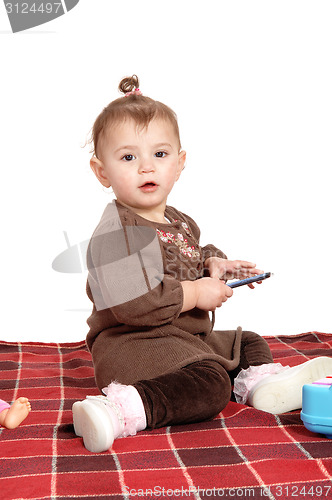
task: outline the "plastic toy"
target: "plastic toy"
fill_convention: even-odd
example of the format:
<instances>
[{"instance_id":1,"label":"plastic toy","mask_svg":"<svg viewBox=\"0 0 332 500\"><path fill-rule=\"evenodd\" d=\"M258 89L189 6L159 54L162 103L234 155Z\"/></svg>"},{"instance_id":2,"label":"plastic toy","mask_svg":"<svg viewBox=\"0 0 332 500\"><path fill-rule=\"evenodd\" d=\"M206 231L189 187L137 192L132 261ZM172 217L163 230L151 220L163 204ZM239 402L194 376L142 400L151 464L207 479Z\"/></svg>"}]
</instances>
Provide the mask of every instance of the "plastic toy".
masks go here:
<instances>
[{"instance_id":1,"label":"plastic toy","mask_svg":"<svg viewBox=\"0 0 332 500\"><path fill-rule=\"evenodd\" d=\"M327 438L332 439L332 375L311 384L304 385L302 389L302 405L301 418L306 428L312 432L324 434Z\"/></svg>"}]
</instances>

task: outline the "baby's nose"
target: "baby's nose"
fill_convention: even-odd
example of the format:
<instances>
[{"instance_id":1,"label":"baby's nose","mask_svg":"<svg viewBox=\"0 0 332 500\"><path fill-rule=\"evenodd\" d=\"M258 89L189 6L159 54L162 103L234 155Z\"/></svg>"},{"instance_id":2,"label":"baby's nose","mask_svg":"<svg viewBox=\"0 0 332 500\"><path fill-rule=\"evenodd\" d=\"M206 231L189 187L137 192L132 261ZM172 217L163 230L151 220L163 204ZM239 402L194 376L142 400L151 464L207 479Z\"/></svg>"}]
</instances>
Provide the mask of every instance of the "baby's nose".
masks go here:
<instances>
[{"instance_id":1,"label":"baby's nose","mask_svg":"<svg viewBox=\"0 0 332 500\"><path fill-rule=\"evenodd\" d=\"M150 160L143 160L145 159L141 160L139 167L139 172L142 173L148 173L154 171L154 169L155 169L152 161Z\"/></svg>"}]
</instances>

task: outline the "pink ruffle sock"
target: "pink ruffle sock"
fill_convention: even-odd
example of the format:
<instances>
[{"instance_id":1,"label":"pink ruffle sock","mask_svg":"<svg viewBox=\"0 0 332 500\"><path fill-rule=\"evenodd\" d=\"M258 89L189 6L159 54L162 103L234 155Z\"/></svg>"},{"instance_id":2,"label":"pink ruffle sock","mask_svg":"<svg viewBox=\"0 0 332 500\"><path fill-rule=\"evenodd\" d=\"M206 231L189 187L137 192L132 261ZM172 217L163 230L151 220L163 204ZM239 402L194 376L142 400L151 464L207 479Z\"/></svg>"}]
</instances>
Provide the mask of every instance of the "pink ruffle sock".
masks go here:
<instances>
[{"instance_id":1,"label":"pink ruffle sock","mask_svg":"<svg viewBox=\"0 0 332 500\"><path fill-rule=\"evenodd\" d=\"M289 369L289 366L284 366L279 363L271 363L267 364L263 364L258 366L251 366L247 369L240 372L234 381L234 386L233 390L237 403L246 404L251 390L256 384L265 378L271 375L277 374Z\"/></svg>"},{"instance_id":2,"label":"pink ruffle sock","mask_svg":"<svg viewBox=\"0 0 332 500\"><path fill-rule=\"evenodd\" d=\"M129 435L135 435L137 432L145 429L147 424L146 421L146 416L144 406L141 398L136 388L130 385L123 385L114 381L101 391L107 396L107 398L111 401L118 407L123 418L123 428L118 430L119 434L114 437L125 437ZM112 412L110 412L111 416Z\"/></svg>"}]
</instances>

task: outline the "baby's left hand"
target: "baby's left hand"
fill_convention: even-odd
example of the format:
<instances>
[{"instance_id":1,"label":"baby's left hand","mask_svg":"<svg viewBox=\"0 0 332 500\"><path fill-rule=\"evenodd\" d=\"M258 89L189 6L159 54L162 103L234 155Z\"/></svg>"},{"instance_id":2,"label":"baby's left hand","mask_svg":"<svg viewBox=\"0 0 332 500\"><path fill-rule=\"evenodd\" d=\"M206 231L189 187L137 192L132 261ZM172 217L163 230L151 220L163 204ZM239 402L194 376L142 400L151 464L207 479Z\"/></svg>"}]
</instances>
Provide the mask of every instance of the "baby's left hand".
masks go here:
<instances>
[{"instance_id":1,"label":"baby's left hand","mask_svg":"<svg viewBox=\"0 0 332 500\"><path fill-rule=\"evenodd\" d=\"M256 264L247 261L237 260L230 260L224 259L217 257L209 257L205 262L205 266L208 270L211 278L228 280L231 279L242 279L260 274L265 272L256 268ZM254 288L254 284L249 284L249 288Z\"/></svg>"}]
</instances>

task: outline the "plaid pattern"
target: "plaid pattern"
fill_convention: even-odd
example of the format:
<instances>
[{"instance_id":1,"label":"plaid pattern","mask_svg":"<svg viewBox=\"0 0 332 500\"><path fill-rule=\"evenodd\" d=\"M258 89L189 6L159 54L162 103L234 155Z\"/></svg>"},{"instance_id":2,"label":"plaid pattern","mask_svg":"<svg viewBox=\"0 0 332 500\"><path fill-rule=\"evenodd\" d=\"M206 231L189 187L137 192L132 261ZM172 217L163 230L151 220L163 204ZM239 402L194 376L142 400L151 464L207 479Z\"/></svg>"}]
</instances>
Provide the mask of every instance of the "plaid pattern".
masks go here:
<instances>
[{"instance_id":1,"label":"plaid pattern","mask_svg":"<svg viewBox=\"0 0 332 500\"><path fill-rule=\"evenodd\" d=\"M84 399L87 394L98 394L94 379L91 358L84 342L63 344L17 343L0 342L1 389L0 398L10 402L21 396L29 397L33 409L25 421L15 430L0 429L0 496L6 500L13 499L108 498L114 500L120 499L189 498L198 500L212 498L289 498L293 496L303 498L332 498L332 441L306 430L297 411L275 416L231 402L215 420L190 425L176 426L141 432L135 436L116 440L111 450L101 454L91 454L84 447L81 439L74 435L71 408L74 401ZM292 366L318 356L331 356L332 334L312 332L290 337L266 337L276 362Z\"/></svg>"}]
</instances>

